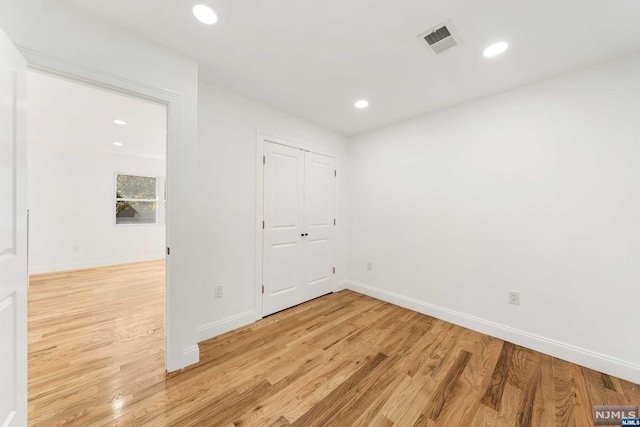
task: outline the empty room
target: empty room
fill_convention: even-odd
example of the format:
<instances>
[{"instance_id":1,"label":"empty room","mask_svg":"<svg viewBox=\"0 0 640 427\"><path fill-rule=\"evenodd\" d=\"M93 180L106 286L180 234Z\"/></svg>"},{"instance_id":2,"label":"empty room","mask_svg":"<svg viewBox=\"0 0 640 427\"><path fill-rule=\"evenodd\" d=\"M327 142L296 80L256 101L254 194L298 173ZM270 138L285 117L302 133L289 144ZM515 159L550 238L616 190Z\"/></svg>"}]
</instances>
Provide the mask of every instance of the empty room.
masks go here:
<instances>
[{"instance_id":1,"label":"empty room","mask_svg":"<svg viewBox=\"0 0 640 427\"><path fill-rule=\"evenodd\" d=\"M640 3L633 1L444 2L405 0L393 2L170 0L2 0L0 8L0 426L113 426L547 426L640 425L640 342L637 338L640 265ZM51 90L41 78L142 102L124 115L103 109L100 120L83 117L90 104L63 91L51 96L67 106L42 108ZM138 149L152 131L147 127L124 141L149 106L163 112L163 152ZM155 225L163 231L150 252L135 252ZM100 196L96 176L105 181L108 195ZM112 163L127 156L141 160L129 163ZM151 163L167 161L159 172Z\"/></svg>"}]
</instances>

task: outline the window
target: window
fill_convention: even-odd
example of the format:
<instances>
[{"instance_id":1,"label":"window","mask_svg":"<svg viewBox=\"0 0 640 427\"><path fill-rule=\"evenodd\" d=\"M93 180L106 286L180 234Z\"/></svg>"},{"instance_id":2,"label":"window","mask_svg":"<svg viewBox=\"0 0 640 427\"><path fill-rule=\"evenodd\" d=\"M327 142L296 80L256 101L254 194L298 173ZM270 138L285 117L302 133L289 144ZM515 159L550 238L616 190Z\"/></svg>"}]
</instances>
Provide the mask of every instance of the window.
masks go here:
<instances>
[{"instance_id":1,"label":"window","mask_svg":"<svg viewBox=\"0 0 640 427\"><path fill-rule=\"evenodd\" d=\"M158 178L152 177L118 174L116 176L116 188L115 211L116 224L157 224L158 190Z\"/></svg>"}]
</instances>

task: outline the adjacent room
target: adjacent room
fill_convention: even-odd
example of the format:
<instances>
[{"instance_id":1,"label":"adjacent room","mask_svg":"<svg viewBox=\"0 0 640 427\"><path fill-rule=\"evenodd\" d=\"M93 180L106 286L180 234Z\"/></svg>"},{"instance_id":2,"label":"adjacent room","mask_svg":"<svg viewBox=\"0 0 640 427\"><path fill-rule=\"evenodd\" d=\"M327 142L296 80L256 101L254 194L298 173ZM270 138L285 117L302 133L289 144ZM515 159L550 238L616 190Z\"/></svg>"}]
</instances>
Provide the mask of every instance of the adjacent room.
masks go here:
<instances>
[{"instance_id":1,"label":"adjacent room","mask_svg":"<svg viewBox=\"0 0 640 427\"><path fill-rule=\"evenodd\" d=\"M0 350L0 425L319 426L557 426L620 425L623 418L637 419L640 402L640 342L637 336L640 265L640 3L633 1L442 2L409 0L383 3L368 0L308 2L291 1L65 0L7 0L0 3L3 115L0 247ZM26 265L33 277L27 290Z\"/></svg>"},{"instance_id":2,"label":"adjacent room","mask_svg":"<svg viewBox=\"0 0 640 427\"><path fill-rule=\"evenodd\" d=\"M29 192L30 231L29 270L31 274L45 273L163 259L165 250L164 179L166 172L166 107L159 104L40 73L30 72L27 79Z\"/></svg>"},{"instance_id":3,"label":"adjacent room","mask_svg":"<svg viewBox=\"0 0 640 427\"><path fill-rule=\"evenodd\" d=\"M125 371L135 364L135 375L142 378L145 365L157 367L150 375L164 372L165 243L166 107L160 104L41 73L29 72L27 76L28 95L27 139L29 231L29 258L30 286L28 295L30 396L39 396L39 404L45 406L61 400L68 406L76 402L71 396L77 396L81 402L88 384L66 380L88 372L109 371L115 366ZM110 383L115 390L127 380L114 379Z\"/></svg>"}]
</instances>

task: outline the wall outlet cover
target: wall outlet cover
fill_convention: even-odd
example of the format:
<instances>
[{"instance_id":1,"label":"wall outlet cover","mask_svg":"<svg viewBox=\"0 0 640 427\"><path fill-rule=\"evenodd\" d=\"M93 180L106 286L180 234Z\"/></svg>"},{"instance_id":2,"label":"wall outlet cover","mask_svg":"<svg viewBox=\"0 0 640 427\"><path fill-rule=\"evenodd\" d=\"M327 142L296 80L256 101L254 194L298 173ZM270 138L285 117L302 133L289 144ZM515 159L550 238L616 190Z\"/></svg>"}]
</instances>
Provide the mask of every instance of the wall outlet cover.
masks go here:
<instances>
[{"instance_id":1,"label":"wall outlet cover","mask_svg":"<svg viewBox=\"0 0 640 427\"><path fill-rule=\"evenodd\" d=\"M511 304L518 305L520 304L520 296L519 292L515 291L509 291L509 298L508 302Z\"/></svg>"},{"instance_id":2,"label":"wall outlet cover","mask_svg":"<svg viewBox=\"0 0 640 427\"><path fill-rule=\"evenodd\" d=\"M214 288L214 298L222 298L223 296L223 286L219 285Z\"/></svg>"}]
</instances>

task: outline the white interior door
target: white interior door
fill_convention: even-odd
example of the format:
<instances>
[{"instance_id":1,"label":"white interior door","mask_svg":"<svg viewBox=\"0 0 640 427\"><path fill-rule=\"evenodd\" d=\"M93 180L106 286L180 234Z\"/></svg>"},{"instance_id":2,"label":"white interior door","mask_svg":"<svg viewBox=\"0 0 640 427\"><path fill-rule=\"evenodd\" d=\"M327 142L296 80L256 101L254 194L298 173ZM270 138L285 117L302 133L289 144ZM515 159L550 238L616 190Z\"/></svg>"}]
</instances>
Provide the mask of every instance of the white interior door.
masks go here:
<instances>
[{"instance_id":1,"label":"white interior door","mask_svg":"<svg viewBox=\"0 0 640 427\"><path fill-rule=\"evenodd\" d=\"M305 296L307 300L329 293L333 291L334 264L335 196L335 158L308 152L305 155L305 208L304 212L305 234L304 256L305 260Z\"/></svg>"},{"instance_id":2,"label":"white interior door","mask_svg":"<svg viewBox=\"0 0 640 427\"><path fill-rule=\"evenodd\" d=\"M335 199L335 159L279 144L265 142L264 189L263 277L263 315L268 315L331 292L333 288L334 207Z\"/></svg>"},{"instance_id":3,"label":"white interior door","mask_svg":"<svg viewBox=\"0 0 640 427\"><path fill-rule=\"evenodd\" d=\"M304 151L272 143L265 143L264 152L265 156L264 175L264 214L263 261L263 315L271 314L302 302L301 285L303 281L304 197Z\"/></svg>"},{"instance_id":4,"label":"white interior door","mask_svg":"<svg viewBox=\"0 0 640 427\"><path fill-rule=\"evenodd\" d=\"M26 197L25 94L26 63L5 34L0 29L0 426L25 426L27 422L27 322L26 302L28 281L27 265L26 212Z\"/></svg>"}]
</instances>

